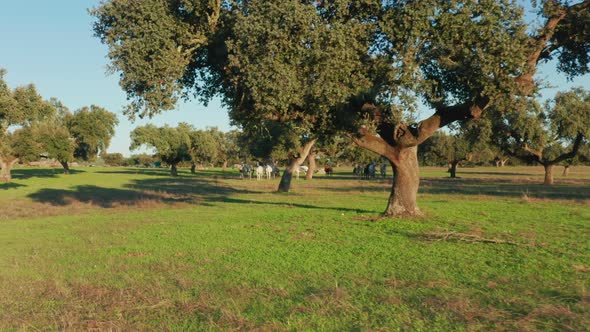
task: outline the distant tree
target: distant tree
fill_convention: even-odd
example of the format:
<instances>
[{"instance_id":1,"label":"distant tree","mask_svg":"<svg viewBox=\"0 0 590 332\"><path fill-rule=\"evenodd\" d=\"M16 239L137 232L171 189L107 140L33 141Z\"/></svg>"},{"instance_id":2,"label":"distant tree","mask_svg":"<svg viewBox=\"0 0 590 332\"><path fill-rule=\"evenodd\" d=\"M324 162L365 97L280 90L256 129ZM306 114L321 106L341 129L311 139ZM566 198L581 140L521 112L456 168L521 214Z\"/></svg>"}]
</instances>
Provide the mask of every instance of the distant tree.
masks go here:
<instances>
[{"instance_id":1,"label":"distant tree","mask_svg":"<svg viewBox=\"0 0 590 332\"><path fill-rule=\"evenodd\" d=\"M533 99L522 100L517 104L511 103L512 110L496 114L492 121L494 125L493 132L494 141L506 154L529 163L536 163L542 165L545 171L545 177L544 184L548 185L553 184L553 167L573 159L584 144L588 142L590 135L590 93L580 88L575 88L570 91L557 93L554 100L542 107Z\"/></svg>"},{"instance_id":2,"label":"distant tree","mask_svg":"<svg viewBox=\"0 0 590 332\"><path fill-rule=\"evenodd\" d=\"M99 153L105 153L115 132L115 128L118 123L117 115L99 106L92 105L89 107L84 107L78 110L72 115L66 116L66 125L75 142L74 157L79 160L90 161L95 160Z\"/></svg>"},{"instance_id":3,"label":"distant tree","mask_svg":"<svg viewBox=\"0 0 590 332\"><path fill-rule=\"evenodd\" d=\"M126 158L120 153L102 153L100 157L104 161L106 165L113 166L126 166L127 162Z\"/></svg>"},{"instance_id":4,"label":"distant tree","mask_svg":"<svg viewBox=\"0 0 590 332\"><path fill-rule=\"evenodd\" d=\"M153 166L157 159L156 160L153 155L144 153L142 154L136 154L131 156L130 161L131 164L136 165L142 166L146 167Z\"/></svg>"},{"instance_id":5,"label":"distant tree","mask_svg":"<svg viewBox=\"0 0 590 332\"><path fill-rule=\"evenodd\" d=\"M160 159L171 167L171 176L178 176L177 166L180 162L191 160L190 152L191 144L189 126L184 123L175 128L167 126L159 127L150 124L136 128L130 133L131 141L130 150L134 150L142 146L154 149L158 155Z\"/></svg>"},{"instance_id":6,"label":"distant tree","mask_svg":"<svg viewBox=\"0 0 590 332\"><path fill-rule=\"evenodd\" d=\"M191 166L191 173L195 173L196 164L212 164L217 161L220 153L219 149L221 142L218 141L220 135L214 135L211 130L196 130L190 127L189 131Z\"/></svg>"},{"instance_id":7,"label":"distant tree","mask_svg":"<svg viewBox=\"0 0 590 332\"><path fill-rule=\"evenodd\" d=\"M457 167L461 162L470 160L472 157L472 148L467 140L459 134L447 134L443 132L439 132L433 135L427 144L423 144L425 149L423 158L431 160L435 160L436 163L448 165L448 171L451 178L456 178L456 173Z\"/></svg>"},{"instance_id":8,"label":"distant tree","mask_svg":"<svg viewBox=\"0 0 590 332\"><path fill-rule=\"evenodd\" d=\"M39 95L34 85L21 86L11 90L5 82L3 77L6 71L0 68L0 177L0 181L7 182L12 180L11 171L12 167L19 161L35 160L39 158L40 148L38 140L33 129L34 126L55 113L54 107Z\"/></svg>"}]
</instances>

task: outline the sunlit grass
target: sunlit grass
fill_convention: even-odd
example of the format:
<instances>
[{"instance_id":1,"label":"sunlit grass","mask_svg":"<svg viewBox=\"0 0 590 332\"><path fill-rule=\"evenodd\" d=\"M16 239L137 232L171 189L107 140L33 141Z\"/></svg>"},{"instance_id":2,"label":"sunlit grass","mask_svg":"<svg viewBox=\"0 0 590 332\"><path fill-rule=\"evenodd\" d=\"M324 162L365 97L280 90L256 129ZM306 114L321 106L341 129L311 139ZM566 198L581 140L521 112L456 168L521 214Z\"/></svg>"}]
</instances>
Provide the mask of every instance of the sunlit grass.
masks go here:
<instances>
[{"instance_id":1,"label":"sunlit grass","mask_svg":"<svg viewBox=\"0 0 590 332\"><path fill-rule=\"evenodd\" d=\"M291 194L274 194L279 179L260 181L238 180L236 171L207 170L193 176L183 169L180 178L169 177L165 170L110 168L80 168L80 172L69 176L48 173L38 178L36 170L23 169L16 177L17 186L0 187L0 329L239 330L416 330L421 331L476 330L586 330L590 324L590 221L588 168L579 169L582 175L572 172L565 183L550 188L538 184L536 171L528 168L465 169L459 180L446 179L445 169L424 169L419 203L426 216L413 219L374 219L384 208L390 187L388 179L367 181L352 178L343 167L333 178L319 177L313 181L295 180Z\"/></svg>"}]
</instances>

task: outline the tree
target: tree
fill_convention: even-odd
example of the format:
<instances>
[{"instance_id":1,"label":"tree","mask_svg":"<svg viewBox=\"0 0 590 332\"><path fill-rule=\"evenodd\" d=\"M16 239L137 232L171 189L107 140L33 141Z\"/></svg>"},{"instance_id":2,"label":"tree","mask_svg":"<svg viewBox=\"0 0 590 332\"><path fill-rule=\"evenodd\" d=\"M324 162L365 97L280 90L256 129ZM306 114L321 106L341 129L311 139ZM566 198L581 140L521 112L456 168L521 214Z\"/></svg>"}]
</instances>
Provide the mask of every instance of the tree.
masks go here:
<instances>
[{"instance_id":1,"label":"tree","mask_svg":"<svg viewBox=\"0 0 590 332\"><path fill-rule=\"evenodd\" d=\"M220 153L220 145L223 143L219 141L221 135L215 127L215 135L212 129L206 130L196 130L192 128L189 131L191 164L191 173L195 173L195 168L197 163L202 164L212 164L217 161Z\"/></svg>"},{"instance_id":2,"label":"tree","mask_svg":"<svg viewBox=\"0 0 590 332\"><path fill-rule=\"evenodd\" d=\"M118 123L117 115L99 106L92 105L89 107L84 107L78 110L72 115L66 117L66 125L74 140L75 144L74 157L78 159L86 161L93 160L102 152L106 151L115 132L115 128Z\"/></svg>"},{"instance_id":3,"label":"tree","mask_svg":"<svg viewBox=\"0 0 590 332\"><path fill-rule=\"evenodd\" d=\"M104 161L106 165L113 166L126 166L127 162L127 161L121 153L105 153L101 154L101 159Z\"/></svg>"},{"instance_id":4,"label":"tree","mask_svg":"<svg viewBox=\"0 0 590 332\"><path fill-rule=\"evenodd\" d=\"M171 167L171 176L178 176L177 167L178 163L191 160L190 153L191 142L188 129L190 126L186 124L181 124L175 128L167 126L159 127L149 124L134 129L131 133L131 141L130 150L134 150L144 145L149 148L155 149L160 159Z\"/></svg>"},{"instance_id":5,"label":"tree","mask_svg":"<svg viewBox=\"0 0 590 332\"><path fill-rule=\"evenodd\" d=\"M140 115L151 114L170 107L177 95L195 93L205 101L219 94L229 108L232 120L246 128L277 121L308 143L314 143L317 138L341 132L348 135L359 145L388 159L395 171L391 194L384 214L388 216L419 214L416 198L419 185L417 147L441 128L455 122L478 118L499 100L532 93L535 87L534 76L538 62L559 54L559 68L571 76L588 72L588 33L576 23L590 16L590 0L569 5L555 0L542 1L540 8L545 25L529 36L520 6L509 0L495 1L386 1L374 0L352 1L239 1L226 3L201 1L192 6L183 1L162 5L156 0L143 1L140 6L131 1L111 0L93 11L98 20L93 30L109 47L113 68L122 73L121 83L132 100L130 111ZM411 115L418 97L434 110L434 115L417 123ZM289 181L281 182L279 190L288 189ZM188 44L192 33L199 42ZM304 161L294 157L292 165ZM153 26L161 27L155 35ZM140 51L133 50L138 45L143 45Z\"/></svg>"},{"instance_id":6,"label":"tree","mask_svg":"<svg viewBox=\"0 0 590 332\"><path fill-rule=\"evenodd\" d=\"M492 120L494 124L493 130L495 143L509 155L529 163L536 163L542 165L545 171L545 177L544 184L548 185L553 184L553 167L559 164L575 158L583 144L588 141L590 133L590 93L580 88L575 88L570 91L558 93L552 102L548 102L543 109L534 99L523 100L518 104L512 104L513 110L500 113L496 113Z\"/></svg>"},{"instance_id":7,"label":"tree","mask_svg":"<svg viewBox=\"0 0 590 332\"><path fill-rule=\"evenodd\" d=\"M11 171L12 167L19 161L35 160L39 157L40 149L39 144L32 127L46 118L51 116L55 111L51 104L40 96L33 84L18 87L11 91L3 78L6 71L0 68L0 177L0 181L7 182L12 180Z\"/></svg>"}]
</instances>

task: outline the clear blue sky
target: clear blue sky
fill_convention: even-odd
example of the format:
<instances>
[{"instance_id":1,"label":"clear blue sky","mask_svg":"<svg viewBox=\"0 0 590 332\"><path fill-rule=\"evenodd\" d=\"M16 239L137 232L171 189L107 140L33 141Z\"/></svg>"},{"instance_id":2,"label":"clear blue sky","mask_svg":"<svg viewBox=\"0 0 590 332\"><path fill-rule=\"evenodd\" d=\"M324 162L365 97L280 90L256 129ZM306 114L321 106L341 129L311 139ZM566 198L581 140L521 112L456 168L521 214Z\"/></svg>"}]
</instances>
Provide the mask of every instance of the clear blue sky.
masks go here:
<instances>
[{"instance_id":1,"label":"clear blue sky","mask_svg":"<svg viewBox=\"0 0 590 332\"><path fill-rule=\"evenodd\" d=\"M130 155L129 148L130 143L129 134L134 127L147 123L175 125L179 122L188 122L199 128L210 126L218 126L223 132L230 129L227 112L216 100L207 107L197 102L178 104L177 110L165 112L149 120L137 120L131 124L121 112L126 104L126 96L119 87L117 75L106 75L107 47L101 44L98 38L94 37L91 28L92 18L86 10L99 4L99 0L31 0L27 1L2 1L0 8L0 67L7 70L6 80L11 88L24 84L34 83L42 96L47 99L55 97L62 101L71 111L93 104L99 105L118 114L120 122L108 151Z\"/></svg>"},{"instance_id":2,"label":"clear blue sky","mask_svg":"<svg viewBox=\"0 0 590 332\"><path fill-rule=\"evenodd\" d=\"M107 48L93 36L91 28L92 17L88 14L87 9L97 5L100 0L44 0L12 1L4 0L0 8L0 66L8 71L5 78L11 88L30 83L34 83L44 98L57 97L73 111L81 107L93 104L99 105L119 114L120 122L108 152L119 152L129 156L129 133L135 126L151 123L158 125L168 124L174 126L179 122L188 122L199 128L215 125L225 132L230 129L227 111L221 107L219 101L214 101L207 107L196 102L178 105L177 110L165 112L149 120L136 120L133 124L121 113L126 103L126 95L119 89L117 75L106 75L106 66L108 62L106 58ZM557 91L566 89L572 86L581 86L590 87L590 79L588 75L569 82L553 70L554 65L542 66L538 76L557 88L543 90L544 98L549 98ZM427 116L429 112L425 110L421 116Z\"/></svg>"}]
</instances>

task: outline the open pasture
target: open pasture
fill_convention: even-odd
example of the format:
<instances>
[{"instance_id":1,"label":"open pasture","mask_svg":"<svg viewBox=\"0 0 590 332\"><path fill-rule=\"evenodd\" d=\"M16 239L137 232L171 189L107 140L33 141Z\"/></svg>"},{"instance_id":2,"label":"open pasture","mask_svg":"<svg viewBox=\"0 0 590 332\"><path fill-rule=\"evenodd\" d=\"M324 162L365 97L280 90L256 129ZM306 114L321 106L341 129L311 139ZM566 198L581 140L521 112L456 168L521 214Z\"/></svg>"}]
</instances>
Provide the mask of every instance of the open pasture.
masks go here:
<instances>
[{"instance_id":1,"label":"open pasture","mask_svg":"<svg viewBox=\"0 0 590 332\"><path fill-rule=\"evenodd\" d=\"M167 169L115 168L79 168L66 177L57 169L14 169L14 182L0 185L0 330L243 330L276 331L288 330L477 331L502 330L540 331L551 330L581 331L590 329L590 167L574 167L566 179L557 168L555 186L542 186L542 167L460 168L457 179L448 179L444 168L423 168L418 202L425 216L408 219L377 219L385 206L391 185L387 179L365 180L354 178L348 168L338 168L332 178L320 176L311 181L294 180L291 194L274 194L279 180L239 180L237 171L206 170L193 175L181 168L179 177L169 177Z\"/></svg>"}]
</instances>

